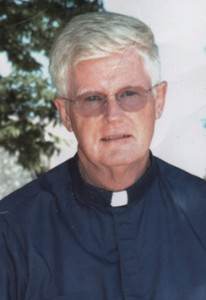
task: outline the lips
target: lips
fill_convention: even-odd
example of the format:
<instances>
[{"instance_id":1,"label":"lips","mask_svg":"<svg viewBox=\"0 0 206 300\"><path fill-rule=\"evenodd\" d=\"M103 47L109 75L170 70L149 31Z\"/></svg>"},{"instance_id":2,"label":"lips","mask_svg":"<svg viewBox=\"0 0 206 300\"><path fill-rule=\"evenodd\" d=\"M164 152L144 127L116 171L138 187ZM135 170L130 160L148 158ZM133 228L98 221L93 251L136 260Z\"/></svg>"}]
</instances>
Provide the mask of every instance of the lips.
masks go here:
<instances>
[{"instance_id":1,"label":"lips","mask_svg":"<svg viewBox=\"0 0 206 300\"><path fill-rule=\"evenodd\" d=\"M131 137L131 135L125 134L121 135L111 135L103 137L101 140L105 142L113 141L122 140L126 139Z\"/></svg>"}]
</instances>

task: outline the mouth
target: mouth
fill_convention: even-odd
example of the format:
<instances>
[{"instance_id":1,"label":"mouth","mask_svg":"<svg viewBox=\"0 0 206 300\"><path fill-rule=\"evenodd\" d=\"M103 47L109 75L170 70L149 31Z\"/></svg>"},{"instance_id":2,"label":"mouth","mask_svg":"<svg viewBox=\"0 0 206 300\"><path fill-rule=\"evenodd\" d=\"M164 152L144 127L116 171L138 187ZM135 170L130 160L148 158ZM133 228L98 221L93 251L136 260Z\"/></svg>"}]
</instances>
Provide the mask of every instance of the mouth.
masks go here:
<instances>
[{"instance_id":1,"label":"mouth","mask_svg":"<svg viewBox=\"0 0 206 300\"><path fill-rule=\"evenodd\" d=\"M122 135L116 135L106 136L101 139L101 141L106 142L116 141L121 140L125 140L132 137L131 136L131 135L124 134Z\"/></svg>"}]
</instances>

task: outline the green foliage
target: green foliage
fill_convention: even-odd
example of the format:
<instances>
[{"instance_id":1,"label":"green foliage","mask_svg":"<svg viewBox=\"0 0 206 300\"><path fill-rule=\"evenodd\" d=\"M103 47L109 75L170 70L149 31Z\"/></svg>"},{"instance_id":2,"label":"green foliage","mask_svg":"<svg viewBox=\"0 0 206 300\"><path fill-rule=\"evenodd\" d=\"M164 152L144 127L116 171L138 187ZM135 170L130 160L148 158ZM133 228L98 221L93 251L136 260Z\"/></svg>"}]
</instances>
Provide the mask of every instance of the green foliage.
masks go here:
<instances>
[{"instance_id":1,"label":"green foliage","mask_svg":"<svg viewBox=\"0 0 206 300\"><path fill-rule=\"evenodd\" d=\"M49 159L58 149L58 138L47 132L45 136L45 128L51 124L55 125L57 121L57 117L55 109L52 103L54 93L46 77L45 79L42 72L42 66L35 58L34 53L40 53L47 56L52 43L59 29L65 25L73 16L87 12L103 10L103 6L102 1L94 0L76 0L72 1L66 0L7 0L5 1L0 1L0 51L7 54L8 61L12 63L12 73L7 77L0 77L0 124L1 128L0 133L0 146L4 147L9 153L17 155L18 161L23 167L36 175L42 174L48 167Z\"/></svg>"}]
</instances>

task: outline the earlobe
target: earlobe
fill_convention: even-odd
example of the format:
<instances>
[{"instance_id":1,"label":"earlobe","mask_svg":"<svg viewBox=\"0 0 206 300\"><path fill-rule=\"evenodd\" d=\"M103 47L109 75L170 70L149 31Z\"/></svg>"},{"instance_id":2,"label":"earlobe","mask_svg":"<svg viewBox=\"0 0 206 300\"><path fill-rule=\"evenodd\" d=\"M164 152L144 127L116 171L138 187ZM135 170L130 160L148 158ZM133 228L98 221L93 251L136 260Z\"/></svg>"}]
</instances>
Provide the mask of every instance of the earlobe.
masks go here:
<instances>
[{"instance_id":1,"label":"earlobe","mask_svg":"<svg viewBox=\"0 0 206 300\"><path fill-rule=\"evenodd\" d=\"M66 100L61 98L55 98L54 101L54 103L60 115L61 121L67 129L67 130L71 132L73 131L72 128L70 118L68 113L68 109L66 104Z\"/></svg>"},{"instance_id":2,"label":"earlobe","mask_svg":"<svg viewBox=\"0 0 206 300\"><path fill-rule=\"evenodd\" d=\"M164 81L162 82L157 86L156 91L156 100L155 115L156 119L159 119L161 116L163 112L165 101L167 90L167 83L168 82Z\"/></svg>"}]
</instances>

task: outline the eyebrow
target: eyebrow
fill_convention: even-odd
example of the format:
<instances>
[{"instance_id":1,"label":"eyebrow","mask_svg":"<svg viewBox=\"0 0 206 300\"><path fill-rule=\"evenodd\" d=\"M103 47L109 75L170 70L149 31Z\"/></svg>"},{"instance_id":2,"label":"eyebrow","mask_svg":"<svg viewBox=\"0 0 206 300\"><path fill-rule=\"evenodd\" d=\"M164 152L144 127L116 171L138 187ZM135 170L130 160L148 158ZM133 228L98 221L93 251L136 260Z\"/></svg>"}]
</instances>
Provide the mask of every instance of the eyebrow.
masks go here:
<instances>
[{"instance_id":1,"label":"eyebrow","mask_svg":"<svg viewBox=\"0 0 206 300\"><path fill-rule=\"evenodd\" d=\"M77 97L79 97L83 96L87 94L102 94L107 95L108 93L101 92L97 90L93 89L89 90L85 89L85 90L83 89L78 95L77 93ZM145 88L139 85L127 85L127 86L120 88L117 92L113 93L116 94L124 90L129 89L136 88L140 87L145 89Z\"/></svg>"}]
</instances>

